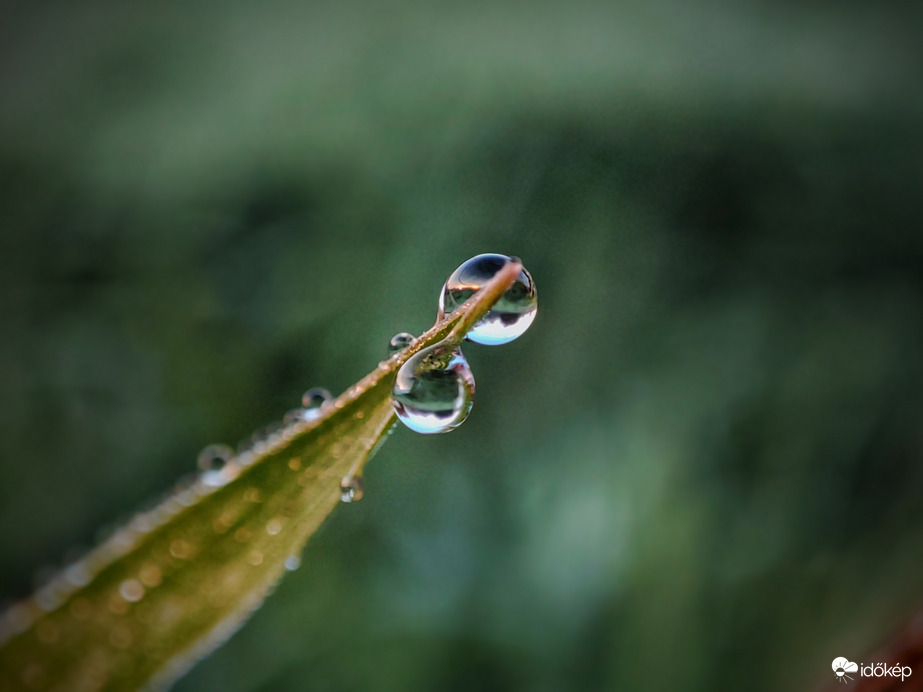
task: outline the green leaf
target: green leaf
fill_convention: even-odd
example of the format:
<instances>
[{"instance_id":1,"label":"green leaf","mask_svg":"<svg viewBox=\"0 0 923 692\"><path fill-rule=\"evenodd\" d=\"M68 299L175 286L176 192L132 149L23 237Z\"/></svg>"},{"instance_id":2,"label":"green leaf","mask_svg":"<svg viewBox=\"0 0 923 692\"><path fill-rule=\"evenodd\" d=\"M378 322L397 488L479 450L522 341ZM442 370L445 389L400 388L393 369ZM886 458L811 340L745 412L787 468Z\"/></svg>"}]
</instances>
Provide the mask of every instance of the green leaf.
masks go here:
<instances>
[{"instance_id":1,"label":"green leaf","mask_svg":"<svg viewBox=\"0 0 923 692\"><path fill-rule=\"evenodd\" d=\"M307 540L339 503L341 478L361 475L363 467L396 423L390 395L398 368L413 354L441 341L459 345L467 332L513 284L522 266L513 260L463 306L385 362L331 403L317 420L295 422L226 464L221 487L207 484L203 478L171 495L153 510L142 513L80 562L75 563L28 599L11 607L0 620L0 688L4 690L115 691L165 687L228 637L259 606L286 569L286 560L296 560Z\"/></svg>"}]
</instances>

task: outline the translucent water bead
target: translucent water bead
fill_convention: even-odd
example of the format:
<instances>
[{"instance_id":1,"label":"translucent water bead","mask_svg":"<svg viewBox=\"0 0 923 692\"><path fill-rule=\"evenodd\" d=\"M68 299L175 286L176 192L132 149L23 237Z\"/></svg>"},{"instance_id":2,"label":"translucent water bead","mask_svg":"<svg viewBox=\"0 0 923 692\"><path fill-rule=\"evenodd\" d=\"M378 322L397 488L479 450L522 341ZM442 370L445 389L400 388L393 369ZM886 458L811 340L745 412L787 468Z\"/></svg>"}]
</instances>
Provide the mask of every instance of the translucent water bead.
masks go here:
<instances>
[{"instance_id":1,"label":"translucent water bead","mask_svg":"<svg viewBox=\"0 0 923 692\"><path fill-rule=\"evenodd\" d=\"M415 337L411 334L407 332L401 332L394 335L390 340L388 348L389 354L393 354L403 350L409 346L413 341Z\"/></svg>"},{"instance_id":2,"label":"translucent water bead","mask_svg":"<svg viewBox=\"0 0 923 692\"><path fill-rule=\"evenodd\" d=\"M200 470L204 472L210 472L221 471L228 462L233 456L233 451L227 445L221 444L213 444L204 448L197 457L197 464Z\"/></svg>"},{"instance_id":3,"label":"translucent water bead","mask_svg":"<svg viewBox=\"0 0 923 692\"><path fill-rule=\"evenodd\" d=\"M410 429L423 434L430 434L446 432L459 426L467 417L473 405L475 382L470 368L461 350L444 343L440 343L422 350L407 360L398 371L392 393L392 402L399 419Z\"/></svg>"},{"instance_id":4,"label":"translucent water bead","mask_svg":"<svg viewBox=\"0 0 923 692\"><path fill-rule=\"evenodd\" d=\"M214 444L206 447L201 451L197 459L197 464L202 472L202 480L207 486L217 487L223 485L231 479L229 463L233 456L233 450L225 444Z\"/></svg>"},{"instance_id":5,"label":"translucent water bead","mask_svg":"<svg viewBox=\"0 0 923 692\"><path fill-rule=\"evenodd\" d=\"M331 400L332 396L329 390L319 387L314 387L306 391L302 397L302 406L308 411L319 410L325 404Z\"/></svg>"},{"instance_id":6,"label":"translucent water bead","mask_svg":"<svg viewBox=\"0 0 923 692\"><path fill-rule=\"evenodd\" d=\"M341 502L346 503L356 502L363 498L364 492L364 488L363 481L361 476L348 476L341 480L340 489L340 496Z\"/></svg>"},{"instance_id":7,"label":"translucent water bead","mask_svg":"<svg viewBox=\"0 0 923 692\"><path fill-rule=\"evenodd\" d=\"M484 317L467 334L467 340L486 345L499 345L508 343L523 334L533 322L537 312L537 295L532 277L524 267L515 282ZM471 258L458 267L449 277L440 293L438 314L440 318L453 312L494 276L512 258L499 254L482 254Z\"/></svg>"}]
</instances>

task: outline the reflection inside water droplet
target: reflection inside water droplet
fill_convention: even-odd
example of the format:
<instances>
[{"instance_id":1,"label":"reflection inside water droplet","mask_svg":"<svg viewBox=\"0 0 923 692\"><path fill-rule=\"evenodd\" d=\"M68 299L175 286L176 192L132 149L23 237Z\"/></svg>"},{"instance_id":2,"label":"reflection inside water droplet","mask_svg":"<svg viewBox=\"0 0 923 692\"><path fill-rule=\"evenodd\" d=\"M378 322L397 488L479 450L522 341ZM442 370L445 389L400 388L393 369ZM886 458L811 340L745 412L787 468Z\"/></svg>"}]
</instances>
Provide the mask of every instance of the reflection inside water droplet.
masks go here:
<instances>
[{"instance_id":1,"label":"reflection inside water droplet","mask_svg":"<svg viewBox=\"0 0 923 692\"><path fill-rule=\"evenodd\" d=\"M340 486L340 496L341 502L348 503L360 501L364 494L364 486L361 476L348 476L342 479Z\"/></svg>"},{"instance_id":2,"label":"reflection inside water droplet","mask_svg":"<svg viewBox=\"0 0 923 692\"><path fill-rule=\"evenodd\" d=\"M537 295L532 277L524 267L517 279L486 315L470 330L466 337L470 341L487 345L498 345L508 343L523 334L533 322L537 312ZM438 314L440 318L455 311L494 276L511 259L503 254L480 254L466 261L451 274L440 293Z\"/></svg>"},{"instance_id":3,"label":"reflection inside water droplet","mask_svg":"<svg viewBox=\"0 0 923 692\"><path fill-rule=\"evenodd\" d=\"M422 350L410 358L398 371L392 393L392 402L399 419L410 429L423 434L441 433L454 429L466 419L472 407L475 384L473 374L461 350L443 342Z\"/></svg>"}]
</instances>

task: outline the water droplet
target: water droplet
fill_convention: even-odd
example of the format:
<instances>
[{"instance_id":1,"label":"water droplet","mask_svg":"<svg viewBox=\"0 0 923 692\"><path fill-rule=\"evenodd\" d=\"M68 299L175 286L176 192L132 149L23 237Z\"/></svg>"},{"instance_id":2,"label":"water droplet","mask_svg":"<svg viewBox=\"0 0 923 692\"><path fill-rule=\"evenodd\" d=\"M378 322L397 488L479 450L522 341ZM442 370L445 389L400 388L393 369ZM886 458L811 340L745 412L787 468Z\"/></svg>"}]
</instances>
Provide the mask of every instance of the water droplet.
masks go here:
<instances>
[{"instance_id":1,"label":"water droplet","mask_svg":"<svg viewBox=\"0 0 923 692\"><path fill-rule=\"evenodd\" d=\"M134 578L125 580L120 584L119 591L120 594L125 601L133 603L139 601L144 597L145 589L141 582Z\"/></svg>"},{"instance_id":2,"label":"water droplet","mask_svg":"<svg viewBox=\"0 0 923 692\"><path fill-rule=\"evenodd\" d=\"M340 486L340 500L345 503L357 502L363 497L364 493L363 481L361 476L348 476L342 479Z\"/></svg>"},{"instance_id":3,"label":"water droplet","mask_svg":"<svg viewBox=\"0 0 923 692\"><path fill-rule=\"evenodd\" d=\"M291 571L295 571L300 567L301 563L301 558L297 555L290 555L285 559L284 564L286 570Z\"/></svg>"},{"instance_id":4,"label":"water droplet","mask_svg":"<svg viewBox=\"0 0 923 692\"><path fill-rule=\"evenodd\" d=\"M390 340L388 348L389 353L393 354L403 350L408 347L415 337L411 333L405 332L401 332L394 335Z\"/></svg>"},{"instance_id":5,"label":"water droplet","mask_svg":"<svg viewBox=\"0 0 923 692\"><path fill-rule=\"evenodd\" d=\"M320 408L332 399L331 393L326 389L317 387L306 390L302 397L302 406L306 409L311 410Z\"/></svg>"},{"instance_id":6,"label":"water droplet","mask_svg":"<svg viewBox=\"0 0 923 692\"><path fill-rule=\"evenodd\" d=\"M398 371L392 393L392 403L399 418L410 429L423 434L441 433L454 429L466 419L472 407L475 384L472 372L460 349L454 348L443 342L422 350L410 358Z\"/></svg>"},{"instance_id":7,"label":"water droplet","mask_svg":"<svg viewBox=\"0 0 923 692\"><path fill-rule=\"evenodd\" d=\"M31 626L35 619L26 604L21 602L10 606L4 614L6 622L10 629L14 634L18 634L24 631Z\"/></svg>"},{"instance_id":8,"label":"water droplet","mask_svg":"<svg viewBox=\"0 0 923 692\"><path fill-rule=\"evenodd\" d=\"M234 455L233 451L229 446L222 444L214 444L206 447L201 451L197 459L197 465L202 470L201 481L208 488L222 487L235 477L240 470L238 466L231 461ZM181 503L185 504L187 496L181 494L177 496ZM189 499L193 499L190 492Z\"/></svg>"},{"instance_id":9,"label":"water droplet","mask_svg":"<svg viewBox=\"0 0 923 692\"><path fill-rule=\"evenodd\" d=\"M63 603L63 596L56 588L56 583L51 583L35 592L34 597L35 602L43 611L50 612L58 608Z\"/></svg>"},{"instance_id":10,"label":"water droplet","mask_svg":"<svg viewBox=\"0 0 923 692\"><path fill-rule=\"evenodd\" d=\"M278 518L274 518L269 521L266 526L266 531L268 535L276 535L280 533L282 529L282 522Z\"/></svg>"},{"instance_id":11,"label":"water droplet","mask_svg":"<svg viewBox=\"0 0 923 692\"><path fill-rule=\"evenodd\" d=\"M284 414L283 419L283 424L288 425L304 419L305 410L301 408L296 408L288 411Z\"/></svg>"},{"instance_id":12,"label":"water droplet","mask_svg":"<svg viewBox=\"0 0 923 692\"><path fill-rule=\"evenodd\" d=\"M197 457L197 465L202 472L221 471L228 462L233 456L233 450L225 444L213 444L204 448Z\"/></svg>"},{"instance_id":13,"label":"water droplet","mask_svg":"<svg viewBox=\"0 0 923 692\"><path fill-rule=\"evenodd\" d=\"M140 580L144 586L151 588L159 586L162 581L162 571L156 564L150 563L146 563L140 568L139 575Z\"/></svg>"},{"instance_id":14,"label":"water droplet","mask_svg":"<svg viewBox=\"0 0 923 692\"><path fill-rule=\"evenodd\" d=\"M66 567L63 573L65 578L72 586L79 587L86 586L91 580L91 576L89 572L88 565L82 560Z\"/></svg>"},{"instance_id":15,"label":"water droplet","mask_svg":"<svg viewBox=\"0 0 923 692\"><path fill-rule=\"evenodd\" d=\"M180 538L177 538L172 541L169 548L169 552L174 558L181 559L187 559L191 556L192 550L192 546L186 541Z\"/></svg>"},{"instance_id":16,"label":"water droplet","mask_svg":"<svg viewBox=\"0 0 923 692\"><path fill-rule=\"evenodd\" d=\"M533 322L537 311L537 295L531 274L524 268L515 282L484 317L470 330L466 337L470 341L486 345L500 345L512 341L524 333ZM445 284L439 298L439 318L452 313L495 275L511 258L498 254L480 254L466 261L453 272Z\"/></svg>"}]
</instances>

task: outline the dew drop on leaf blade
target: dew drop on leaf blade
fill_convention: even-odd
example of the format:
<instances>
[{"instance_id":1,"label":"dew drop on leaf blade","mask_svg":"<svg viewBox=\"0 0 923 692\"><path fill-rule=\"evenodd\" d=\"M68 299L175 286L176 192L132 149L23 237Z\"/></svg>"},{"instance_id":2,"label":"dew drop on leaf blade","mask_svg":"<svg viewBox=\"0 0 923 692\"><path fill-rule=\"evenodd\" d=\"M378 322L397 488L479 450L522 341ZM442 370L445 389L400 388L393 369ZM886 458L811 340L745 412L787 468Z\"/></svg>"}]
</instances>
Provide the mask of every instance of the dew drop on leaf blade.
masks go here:
<instances>
[{"instance_id":1,"label":"dew drop on leaf blade","mask_svg":"<svg viewBox=\"0 0 923 692\"><path fill-rule=\"evenodd\" d=\"M302 406L306 409L310 410L314 409L318 409L331 400L332 396L329 390L319 387L314 387L307 390L302 397Z\"/></svg>"},{"instance_id":2,"label":"dew drop on leaf blade","mask_svg":"<svg viewBox=\"0 0 923 692\"><path fill-rule=\"evenodd\" d=\"M340 498L342 502L347 503L356 502L363 498L364 492L364 488L363 481L361 476L347 476L342 481L340 485Z\"/></svg>"},{"instance_id":3,"label":"dew drop on leaf blade","mask_svg":"<svg viewBox=\"0 0 923 692\"><path fill-rule=\"evenodd\" d=\"M390 340L388 348L389 353L393 354L403 350L411 344L415 337L411 334L407 332L401 332L394 335Z\"/></svg>"},{"instance_id":4,"label":"dew drop on leaf blade","mask_svg":"<svg viewBox=\"0 0 923 692\"><path fill-rule=\"evenodd\" d=\"M200 470L204 472L215 471L220 471L233 456L233 450L226 445L220 444L215 444L205 447L199 454L197 460L197 464Z\"/></svg>"},{"instance_id":5,"label":"dew drop on leaf blade","mask_svg":"<svg viewBox=\"0 0 923 692\"><path fill-rule=\"evenodd\" d=\"M524 267L516 280L492 308L466 335L468 340L485 345L499 345L511 342L523 334L533 322L537 312L537 295L533 280L529 272ZM457 268L447 280L440 294L438 317L452 314L512 259L504 255L489 253L472 257Z\"/></svg>"},{"instance_id":6,"label":"dew drop on leaf blade","mask_svg":"<svg viewBox=\"0 0 923 692\"><path fill-rule=\"evenodd\" d=\"M406 361L398 371L392 393L392 402L399 419L410 429L423 434L430 434L446 432L459 426L467 417L473 405L475 383L472 371L461 350L443 342L422 350Z\"/></svg>"}]
</instances>

